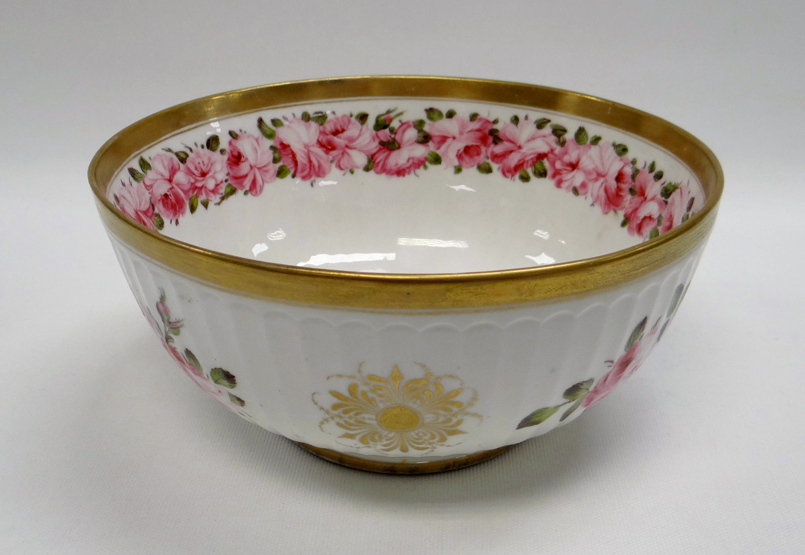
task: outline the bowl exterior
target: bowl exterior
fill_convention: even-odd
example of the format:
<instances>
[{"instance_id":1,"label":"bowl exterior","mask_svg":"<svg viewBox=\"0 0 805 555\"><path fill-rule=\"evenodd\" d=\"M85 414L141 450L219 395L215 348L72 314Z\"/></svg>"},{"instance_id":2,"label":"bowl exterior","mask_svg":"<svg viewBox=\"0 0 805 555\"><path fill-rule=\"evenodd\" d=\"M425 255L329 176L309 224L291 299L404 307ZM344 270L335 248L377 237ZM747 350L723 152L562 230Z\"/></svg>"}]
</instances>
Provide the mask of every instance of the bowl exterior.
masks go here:
<instances>
[{"instance_id":1,"label":"bowl exterior","mask_svg":"<svg viewBox=\"0 0 805 555\"><path fill-rule=\"evenodd\" d=\"M594 406L637 369L664 334L686 292L706 241L675 261L638 279L589 294L540 302L458 310L385 310L309 305L245 295L183 275L133 249L110 232L113 247L138 304L172 359L198 386L230 410L272 432L314 447L381 463L426 462L458 458L518 443L569 422Z\"/></svg>"}]
</instances>

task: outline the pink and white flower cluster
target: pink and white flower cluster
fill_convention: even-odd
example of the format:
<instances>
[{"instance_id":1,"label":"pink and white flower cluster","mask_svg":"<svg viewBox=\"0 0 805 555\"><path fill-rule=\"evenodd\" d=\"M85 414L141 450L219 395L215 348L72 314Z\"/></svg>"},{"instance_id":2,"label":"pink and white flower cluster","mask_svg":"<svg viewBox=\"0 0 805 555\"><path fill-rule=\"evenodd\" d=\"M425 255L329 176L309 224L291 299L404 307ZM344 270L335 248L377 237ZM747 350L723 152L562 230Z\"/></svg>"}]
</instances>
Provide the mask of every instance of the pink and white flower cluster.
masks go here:
<instances>
[{"instance_id":1,"label":"pink and white flower cluster","mask_svg":"<svg viewBox=\"0 0 805 555\"><path fill-rule=\"evenodd\" d=\"M324 114L272 120L273 128L259 118L258 133L232 132L226 149L214 150L201 146L186 152L157 154L140 164L145 174L129 169L135 180L119 187L115 198L121 210L138 222L153 229L157 219L176 221L202 201L206 209L209 202L219 202L239 190L258 197L267 185L290 174L299 180L308 181L326 177L335 168L343 172L361 170L399 178L429 166L443 164L457 172L475 167L484 174L494 172L494 163L505 178L530 181L530 171L537 177L549 177L557 187L578 196L587 197L605 214L623 214L622 224L633 236L652 237L677 227L693 208L691 192L687 185L662 182L662 173L637 168L616 145L596 140L588 142L586 132L568 139L561 125L547 126L547 120L532 121L515 116L503 125L474 113L468 118L449 110L446 117L436 108L425 110L429 120L406 120L391 111L378 115L373 126L367 124L368 114Z\"/></svg>"}]
</instances>

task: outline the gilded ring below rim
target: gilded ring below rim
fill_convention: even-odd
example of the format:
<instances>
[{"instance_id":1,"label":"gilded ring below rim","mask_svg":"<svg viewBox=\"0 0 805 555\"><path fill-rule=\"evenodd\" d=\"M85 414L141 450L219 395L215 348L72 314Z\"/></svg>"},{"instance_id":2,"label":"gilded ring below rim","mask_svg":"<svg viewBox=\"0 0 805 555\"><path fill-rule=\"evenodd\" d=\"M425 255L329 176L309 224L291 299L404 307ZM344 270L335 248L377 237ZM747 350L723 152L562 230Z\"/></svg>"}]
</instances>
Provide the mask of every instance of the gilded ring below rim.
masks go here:
<instances>
[{"instance_id":1,"label":"gilded ring below rim","mask_svg":"<svg viewBox=\"0 0 805 555\"><path fill-rule=\"evenodd\" d=\"M125 128L102 146L91 161L88 174L102 220L111 234L134 250L177 272L233 292L289 303L362 309L443 310L506 306L588 294L636 279L674 262L705 241L713 225L723 189L723 172L714 154L702 142L680 128L660 118L622 104L574 92L528 84L476 79L422 76L359 76L290 82L237 90L186 102L147 117ZM174 132L215 119L289 104L362 97L448 98L493 102L549 110L592 120L637 135L674 154L694 172L707 195L704 207L685 223L656 239L616 252L592 258L540 267L456 274L402 274L362 273L289 266L232 256L172 239L131 221L106 198L106 190L115 174L131 157Z\"/></svg>"}]
</instances>

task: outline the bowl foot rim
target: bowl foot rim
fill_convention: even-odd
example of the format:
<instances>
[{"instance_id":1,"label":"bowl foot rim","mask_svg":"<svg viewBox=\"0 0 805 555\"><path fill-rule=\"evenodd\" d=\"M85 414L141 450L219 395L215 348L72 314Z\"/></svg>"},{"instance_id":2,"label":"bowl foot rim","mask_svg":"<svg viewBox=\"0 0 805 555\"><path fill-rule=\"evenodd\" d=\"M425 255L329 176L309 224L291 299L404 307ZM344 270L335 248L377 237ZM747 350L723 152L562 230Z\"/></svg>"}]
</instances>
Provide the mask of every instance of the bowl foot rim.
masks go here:
<instances>
[{"instance_id":1,"label":"bowl foot rim","mask_svg":"<svg viewBox=\"0 0 805 555\"><path fill-rule=\"evenodd\" d=\"M296 442L301 448L327 461L358 470L385 474L412 475L429 474L454 470L465 468L491 459L509 450L512 446L508 445L494 449L456 457L439 460L422 462L386 462L364 458L359 456L341 453L330 449L316 447L302 442Z\"/></svg>"}]
</instances>

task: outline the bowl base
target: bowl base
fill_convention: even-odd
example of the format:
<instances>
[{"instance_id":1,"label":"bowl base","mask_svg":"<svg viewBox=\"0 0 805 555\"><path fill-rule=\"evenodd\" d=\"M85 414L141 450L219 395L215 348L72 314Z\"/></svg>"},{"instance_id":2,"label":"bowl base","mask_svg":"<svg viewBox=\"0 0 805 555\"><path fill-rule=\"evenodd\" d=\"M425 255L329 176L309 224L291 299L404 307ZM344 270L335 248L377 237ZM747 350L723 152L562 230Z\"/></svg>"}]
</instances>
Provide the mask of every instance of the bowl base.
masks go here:
<instances>
[{"instance_id":1,"label":"bowl base","mask_svg":"<svg viewBox=\"0 0 805 555\"><path fill-rule=\"evenodd\" d=\"M386 462L337 452L329 449L316 447L305 443L297 442L299 446L311 453L327 461L359 470L386 474L411 475L428 474L460 469L483 462L503 453L513 446L507 446L462 456L416 463L410 462Z\"/></svg>"}]
</instances>

